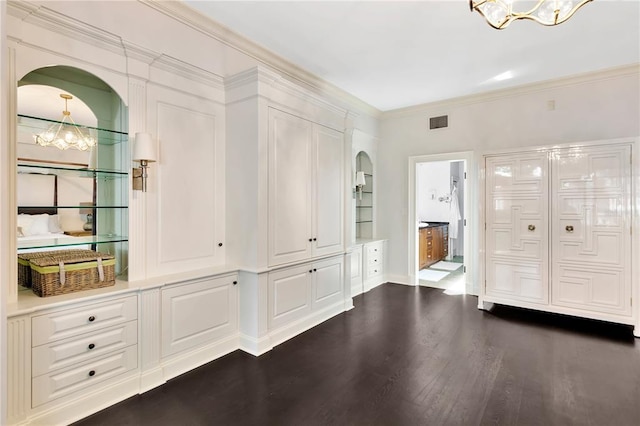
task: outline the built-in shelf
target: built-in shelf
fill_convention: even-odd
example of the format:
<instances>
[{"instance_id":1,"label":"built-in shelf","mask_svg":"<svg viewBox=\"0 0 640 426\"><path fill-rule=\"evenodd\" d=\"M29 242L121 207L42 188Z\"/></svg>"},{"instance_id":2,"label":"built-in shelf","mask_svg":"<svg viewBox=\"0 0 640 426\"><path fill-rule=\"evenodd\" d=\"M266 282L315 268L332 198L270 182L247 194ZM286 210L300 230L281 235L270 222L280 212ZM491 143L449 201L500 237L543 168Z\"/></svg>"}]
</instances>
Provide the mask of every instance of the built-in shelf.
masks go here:
<instances>
[{"instance_id":1,"label":"built-in shelf","mask_svg":"<svg viewBox=\"0 0 640 426\"><path fill-rule=\"evenodd\" d=\"M371 223L374 221L370 220L365 220L367 221L358 221L354 222L357 224L366 223Z\"/></svg>"},{"instance_id":2,"label":"built-in shelf","mask_svg":"<svg viewBox=\"0 0 640 426\"><path fill-rule=\"evenodd\" d=\"M18 250L31 249L38 249L63 246L67 247L79 245L112 243L125 242L129 239L125 236L107 234L105 235L86 236L78 237L70 237L62 236L59 238L50 238L39 240L35 240L19 241L17 245Z\"/></svg>"},{"instance_id":3,"label":"built-in shelf","mask_svg":"<svg viewBox=\"0 0 640 426\"><path fill-rule=\"evenodd\" d=\"M26 162L20 162L17 167L17 172L25 174L49 174L61 176L113 179L125 178L128 176L128 172L100 169L91 169L84 167L76 167L52 164L35 163L30 163Z\"/></svg>"},{"instance_id":4,"label":"built-in shelf","mask_svg":"<svg viewBox=\"0 0 640 426\"><path fill-rule=\"evenodd\" d=\"M124 209L128 208L127 206L117 205L99 205L87 206L67 205L69 206L61 205L55 206L19 206L18 208L19 210L26 209L40 210L49 209L109 209Z\"/></svg>"},{"instance_id":5,"label":"built-in shelf","mask_svg":"<svg viewBox=\"0 0 640 426\"><path fill-rule=\"evenodd\" d=\"M356 208L373 208L373 206L356 206Z\"/></svg>"},{"instance_id":6,"label":"built-in shelf","mask_svg":"<svg viewBox=\"0 0 640 426\"><path fill-rule=\"evenodd\" d=\"M80 129L87 131L94 136L100 145L115 145L127 140L128 133L107 129L76 124L65 122L65 126L74 126ZM37 134L46 131L53 124L62 124L61 121L38 117L20 114L17 114L17 123L19 127L19 130L33 134Z\"/></svg>"}]
</instances>

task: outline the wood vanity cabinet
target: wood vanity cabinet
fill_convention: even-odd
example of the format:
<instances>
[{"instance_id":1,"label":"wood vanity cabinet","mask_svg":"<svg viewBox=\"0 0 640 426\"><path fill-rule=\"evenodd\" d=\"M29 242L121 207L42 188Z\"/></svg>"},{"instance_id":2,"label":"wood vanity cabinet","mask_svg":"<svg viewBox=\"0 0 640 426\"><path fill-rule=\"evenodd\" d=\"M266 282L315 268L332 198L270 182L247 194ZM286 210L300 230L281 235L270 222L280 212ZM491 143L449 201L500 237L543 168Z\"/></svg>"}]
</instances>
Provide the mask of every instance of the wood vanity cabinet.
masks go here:
<instances>
[{"instance_id":1,"label":"wood vanity cabinet","mask_svg":"<svg viewBox=\"0 0 640 426\"><path fill-rule=\"evenodd\" d=\"M441 224L439 225L433 225L419 230L419 269L424 269L437 262L444 259L448 256L448 224Z\"/></svg>"}]
</instances>

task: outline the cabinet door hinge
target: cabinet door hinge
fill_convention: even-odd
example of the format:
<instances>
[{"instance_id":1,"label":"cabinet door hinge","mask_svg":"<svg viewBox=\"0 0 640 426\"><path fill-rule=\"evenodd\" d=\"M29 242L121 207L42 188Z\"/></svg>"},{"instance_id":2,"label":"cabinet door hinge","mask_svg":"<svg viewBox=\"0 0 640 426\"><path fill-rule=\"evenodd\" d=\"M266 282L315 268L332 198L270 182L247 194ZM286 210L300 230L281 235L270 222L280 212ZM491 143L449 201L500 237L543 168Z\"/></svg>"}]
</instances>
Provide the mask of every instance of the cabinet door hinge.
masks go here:
<instances>
[{"instance_id":1,"label":"cabinet door hinge","mask_svg":"<svg viewBox=\"0 0 640 426\"><path fill-rule=\"evenodd\" d=\"M464 173L464 179L468 178L467 177L467 173L465 171Z\"/></svg>"},{"instance_id":2,"label":"cabinet door hinge","mask_svg":"<svg viewBox=\"0 0 640 426\"><path fill-rule=\"evenodd\" d=\"M485 231L487 229L487 225L485 221L484 227Z\"/></svg>"},{"instance_id":3,"label":"cabinet door hinge","mask_svg":"<svg viewBox=\"0 0 640 426\"><path fill-rule=\"evenodd\" d=\"M466 226L466 219L463 219L463 226Z\"/></svg>"},{"instance_id":4,"label":"cabinet door hinge","mask_svg":"<svg viewBox=\"0 0 640 426\"><path fill-rule=\"evenodd\" d=\"M463 273L466 273L466 266L463 266Z\"/></svg>"}]
</instances>

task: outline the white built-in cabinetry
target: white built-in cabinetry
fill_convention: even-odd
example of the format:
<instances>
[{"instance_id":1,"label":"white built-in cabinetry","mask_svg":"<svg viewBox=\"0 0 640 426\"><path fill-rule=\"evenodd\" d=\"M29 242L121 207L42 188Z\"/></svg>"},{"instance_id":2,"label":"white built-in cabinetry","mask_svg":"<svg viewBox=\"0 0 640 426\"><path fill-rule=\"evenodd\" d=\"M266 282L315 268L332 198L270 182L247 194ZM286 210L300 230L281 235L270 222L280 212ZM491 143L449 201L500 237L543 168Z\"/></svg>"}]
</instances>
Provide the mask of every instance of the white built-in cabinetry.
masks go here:
<instances>
[{"instance_id":1,"label":"white built-in cabinetry","mask_svg":"<svg viewBox=\"0 0 640 426\"><path fill-rule=\"evenodd\" d=\"M249 353L260 355L285 340L331 317L352 307L350 293L345 286L349 279L345 265L345 196L349 184L345 178L351 171L345 160L348 156L344 132L349 125L347 112L299 86L285 80L273 72L260 67L226 78L227 182L234 182L235 192L228 194L226 202L227 234L239 236L228 242L228 261L241 267L239 296L241 308L239 318L240 347Z\"/></svg>"},{"instance_id":2,"label":"white built-in cabinetry","mask_svg":"<svg viewBox=\"0 0 640 426\"><path fill-rule=\"evenodd\" d=\"M342 133L296 116L269 107L269 210L269 265L278 265L341 252L343 248L343 229L344 143Z\"/></svg>"},{"instance_id":3,"label":"white built-in cabinetry","mask_svg":"<svg viewBox=\"0 0 640 426\"><path fill-rule=\"evenodd\" d=\"M486 226L485 238L486 252L485 284L479 302L492 302L634 325L637 314L632 308L632 299L637 297L638 285L633 285L631 228L633 215L632 196L632 141L625 143L565 147L486 156L485 216Z\"/></svg>"}]
</instances>

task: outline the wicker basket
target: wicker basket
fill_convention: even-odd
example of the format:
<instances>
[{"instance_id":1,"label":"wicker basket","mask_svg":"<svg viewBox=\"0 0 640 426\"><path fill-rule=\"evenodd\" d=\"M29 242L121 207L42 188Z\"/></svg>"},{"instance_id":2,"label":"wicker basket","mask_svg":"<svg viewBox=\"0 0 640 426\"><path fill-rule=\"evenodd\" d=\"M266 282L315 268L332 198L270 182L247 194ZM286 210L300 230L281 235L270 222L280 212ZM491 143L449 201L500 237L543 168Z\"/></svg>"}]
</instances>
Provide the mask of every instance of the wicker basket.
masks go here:
<instances>
[{"instance_id":1,"label":"wicker basket","mask_svg":"<svg viewBox=\"0 0 640 426\"><path fill-rule=\"evenodd\" d=\"M115 285L115 259L113 255L86 250L76 256L70 255L55 255L45 256L30 260L32 280L32 290L41 297L45 297L110 286Z\"/></svg>"},{"instance_id":2,"label":"wicker basket","mask_svg":"<svg viewBox=\"0 0 640 426\"><path fill-rule=\"evenodd\" d=\"M77 258L81 256L87 256L87 258L91 259L95 258L95 252L91 250L79 249L70 249L68 250L44 251L39 252L21 253L18 254L18 284L25 287L30 288L31 286L31 271L30 260L51 256L69 256L73 258Z\"/></svg>"}]
</instances>

